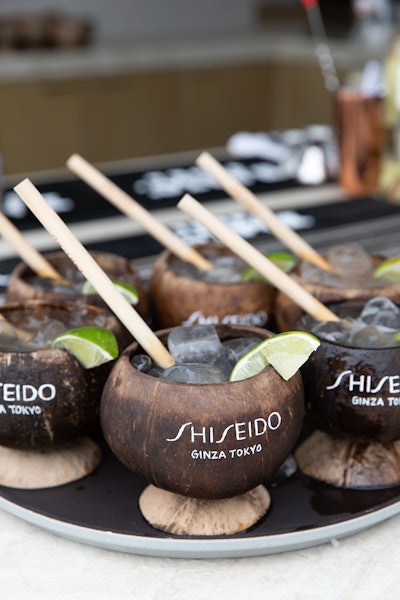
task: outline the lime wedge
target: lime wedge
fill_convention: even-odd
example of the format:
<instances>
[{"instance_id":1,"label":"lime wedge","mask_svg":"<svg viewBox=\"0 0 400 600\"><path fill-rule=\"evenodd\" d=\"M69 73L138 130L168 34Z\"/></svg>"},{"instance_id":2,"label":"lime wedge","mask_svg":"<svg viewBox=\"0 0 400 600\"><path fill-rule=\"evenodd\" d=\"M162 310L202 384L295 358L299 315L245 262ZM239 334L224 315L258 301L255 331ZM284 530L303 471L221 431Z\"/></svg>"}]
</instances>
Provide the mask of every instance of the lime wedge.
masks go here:
<instances>
[{"instance_id":1,"label":"lime wedge","mask_svg":"<svg viewBox=\"0 0 400 600\"><path fill-rule=\"evenodd\" d=\"M119 351L117 341L114 334L110 330L95 326L85 326L74 329L64 332L53 339L51 346L53 348L64 349L77 359L82 366L87 369L93 368L115 359L118 357Z\"/></svg>"},{"instance_id":2,"label":"lime wedge","mask_svg":"<svg viewBox=\"0 0 400 600\"><path fill-rule=\"evenodd\" d=\"M391 339L396 345L400 344L400 331L395 333L394 333Z\"/></svg>"},{"instance_id":3,"label":"lime wedge","mask_svg":"<svg viewBox=\"0 0 400 600\"><path fill-rule=\"evenodd\" d=\"M255 375L269 365L273 367L281 376L283 379L287 380L293 376L306 361L312 353L320 346L320 340L310 333L298 331L291 331L274 335L264 340L253 348L238 360L230 375L229 381L237 381L248 378Z\"/></svg>"},{"instance_id":4,"label":"lime wedge","mask_svg":"<svg viewBox=\"0 0 400 600\"><path fill-rule=\"evenodd\" d=\"M290 271L294 267L296 260L294 256L287 252L280 251L267 254L266 253L266 257L286 273ZM241 281L244 282L252 280L260 280L265 281L265 278L253 268L254 267L249 266L242 272L241 277Z\"/></svg>"},{"instance_id":5,"label":"lime wedge","mask_svg":"<svg viewBox=\"0 0 400 600\"><path fill-rule=\"evenodd\" d=\"M124 282L118 281L113 281L114 287L132 304L137 304L139 300L139 295L137 290L132 284ZM96 294L97 292L93 285L89 281L85 281L82 286L81 293L87 295L92 294Z\"/></svg>"},{"instance_id":6,"label":"lime wedge","mask_svg":"<svg viewBox=\"0 0 400 600\"><path fill-rule=\"evenodd\" d=\"M396 282L400 281L400 256L389 258L381 262L376 268L373 273L373 278L381 278L387 281L392 282Z\"/></svg>"}]
</instances>

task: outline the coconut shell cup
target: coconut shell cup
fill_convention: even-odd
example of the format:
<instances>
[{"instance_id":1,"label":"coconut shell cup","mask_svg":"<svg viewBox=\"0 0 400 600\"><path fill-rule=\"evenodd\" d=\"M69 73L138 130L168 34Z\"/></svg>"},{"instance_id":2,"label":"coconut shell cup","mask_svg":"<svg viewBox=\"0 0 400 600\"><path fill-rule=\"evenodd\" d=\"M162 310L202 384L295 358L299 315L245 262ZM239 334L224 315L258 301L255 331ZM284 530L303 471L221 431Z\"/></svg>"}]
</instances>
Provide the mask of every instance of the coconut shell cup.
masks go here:
<instances>
[{"instance_id":1,"label":"coconut shell cup","mask_svg":"<svg viewBox=\"0 0 400 600\"><path fill-rule=\"evenodd\" d=\"M222 499L243 494L264 482L279 468L291 451L302 427L304 411L301 376L297 374L286 382L273 368L268 367L254 377L239 382L198 385L177 383L153 377L138 371L130 364L130 357L140 350L136 342L127 348L115 364L104 388L101 403L101 423L104 436L111 449L122 463L141 478L158 488L184 496L203 499ZM217 329L221 340L237 337L266 337L271 334L262 329L219 325ZM161 331L157 334L164 343L169 331Z\"/></svg>"},{"instance_id":2,"label":"coconut shell cup","mask_svg":"<svg viewBox=\"0 0 400 600\"><path fill-rule=\"evenodd\" d=\"M98 430L99 406L103 387L112 367L112 362L90 369L84 369L72 355L65 350L48 348L31 351L0 351L0 444L11 448L41 450L59 447L81 436ZM35 315L39 320L42 313L66 323L66 329L74 327L69 325L76 309L74 304L58 304L41 301L29 301L22 305L15 303L2 306L0 312L10 323L20 327L25 315ZM86 325L92 324L102 315L101 323L115 333L121 350L133 339L128 337L116 317L98 307L87 306L83 320Z\"/></svg>"},{"instance_id":3,"label":"coconut shell cup","mask_svg":"<svg viewBox=\"0 0 400 600\"><path fill-rule=\"evenodd\" d=\"M309 282L301 278L299 274L301 266L301 261L295 267L290 276L305 289L322 303L326 305L333 303L347 302L356 301L365 302L377 295L387 297L396 303L400 303L400 283L383 283L381 286L368 288L358 286L353 282L349 281L347 287L338 287ZM287 331L296 327L296 323L303 313L300 307L289 297L281 291L277 291L274 307L274 316L277 327L279 331ZM377 265L383 259L374 255L373 260Z\"/></svg>"},{"instance_id":4,"label":"coconut shell cup","mask_svg":"<svg viewBox=\"0 0 400 600\"><path fill-rule=\"evenodd\" d=\"M301 370L304 387L306 421L317 430L296 452L296 458L301 470L311 476L339 486L369 488L400 484L400 468L397 456L400 449L400 383L399 377L400 347L368 349L344 346L337 343L321 340L321 345L310 357ZM359 314L363 303L345 303L330 307L341 317ZM310 317L302 317L300 324L303 329L309 329Z\"/></svg>"},{"instance_id":5,"label":"coconut shell cup","mask_svg":"<svg viewBox=\"0 0 400 600\"><path fill-rule=\"evenodd\" d=\"M383 442L390 442L400 438L400 347L384 348L361 348L345 346L337 343L321 340L321 345L310 357L301 370L303 379L307 420L320 429L335 435L347 434L358 440L369 442L373 440ZM357 315L362 309L363 303L331 305L332 310L341 317ZM309 328L310 317L305 316L301 323L304 329Z\"/></svg>"},{"instance_id":6,"label":"coconut shell cup","mask_svg":"<svg viewBox=\"0 0 400 600\"><path fill-rule=\"evenodd\" d=\"M149 282L149 299L153 325L155 329L169 328L186 324L190 325L207 323L215 325L219 323L273 328L272 311L276 289L264 282L257 280L235 283L223 283L207 282L179 274L174 268L173 263L177 260L170 251L165 250L156 261ZM220 244L212 242L207 244L199 244L194 247L209 260L216 253L225 256L233 255L229 249Z\"/></svg>"},{"instance_id":7,"label":"coconut shell cup","mask_svg":"<svg viewBox=\"0 0 400 600\"><path fill-rule=\"evenodd\" d=\"M49 301L73 301L77 299L83 299L86 304L108 309L101 297L97 294L84 295L71 289L56 291L52 289L47 289L34 284L34 279L38 277L25 263L18 263L12 272L5 296L5 303L22 302L26 300L35 299ZM147 296L140 278L136 270L128 259L114 254L103 252L91 252L92 256L104 271L108 274L111 279L132 284L137 290L139 294L139 301L135 308L146 321L149 315ZM45 254L46 258L61 276L73 283L83 282L85 278L65 253L60 251Z\"/></svg>"}]
</instances>

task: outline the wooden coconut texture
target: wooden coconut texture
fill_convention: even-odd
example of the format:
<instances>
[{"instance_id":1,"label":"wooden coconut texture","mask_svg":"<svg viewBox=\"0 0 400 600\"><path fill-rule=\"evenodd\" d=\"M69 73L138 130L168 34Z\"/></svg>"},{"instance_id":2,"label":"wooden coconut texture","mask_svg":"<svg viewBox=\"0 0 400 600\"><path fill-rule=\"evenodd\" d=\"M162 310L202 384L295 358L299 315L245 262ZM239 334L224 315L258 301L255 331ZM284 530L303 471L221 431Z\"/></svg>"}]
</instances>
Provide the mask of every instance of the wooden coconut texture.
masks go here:
<instances>
[{"instance_id":1,"label":"wooden coconut texture","mask_svg":"<svg viewBox=\"0 0 400 600\"><path fill-rule=\"evenodd\" d=\"M348 437L340 438L335 438L324 432L316 431L299 446L295 453L295 457L298 467L303 474L315 479L338 487L349 488L375 488L392 486L400 484L400 440L390 443L368 442L355 441Z\"/></svg>"},{"instance_id":2,"label":"wooden coconut texture","mask_svg":"<svg viewBox=\"0 0 400 600\"><path fill-rule=\"evenodd\" d=\"M256 524L266 513L270 505L270 495L264 486L260 485L247 493L227 499L205 500L190 498L149 485L145 489L139 498L139 507L145 519L155 528L172 534L183 535L209 536L214 535L231 535L243 531Z\"/></svg>"}]
</instances>

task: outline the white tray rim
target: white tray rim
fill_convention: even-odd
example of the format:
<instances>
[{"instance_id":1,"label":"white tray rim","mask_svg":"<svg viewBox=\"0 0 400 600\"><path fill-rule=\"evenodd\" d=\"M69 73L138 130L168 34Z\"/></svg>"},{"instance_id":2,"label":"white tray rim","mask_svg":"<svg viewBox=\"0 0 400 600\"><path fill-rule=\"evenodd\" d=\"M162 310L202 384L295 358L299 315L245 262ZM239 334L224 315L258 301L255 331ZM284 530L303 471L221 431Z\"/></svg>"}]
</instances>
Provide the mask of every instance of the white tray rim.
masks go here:
<instances>
[{"instance_id":1,"label":"white tray rim","mask_svg":"<svg viewBox=\"0 0 400 600\"><path fill-rule=\"evenodd\" d=\"M0 496L0 509L51 533L73 541L108 550L131 554L168 558L203 559L254 557L297 550L332 542L341 538L354 534L378 524L400 513L400 500L376 510L372 509L367 514L341 521L330 525L281 534L240 538L183 538L171 537L165 538L131 535L90 528L55 519L23 507Z\"/></svg>"}]
</instances>

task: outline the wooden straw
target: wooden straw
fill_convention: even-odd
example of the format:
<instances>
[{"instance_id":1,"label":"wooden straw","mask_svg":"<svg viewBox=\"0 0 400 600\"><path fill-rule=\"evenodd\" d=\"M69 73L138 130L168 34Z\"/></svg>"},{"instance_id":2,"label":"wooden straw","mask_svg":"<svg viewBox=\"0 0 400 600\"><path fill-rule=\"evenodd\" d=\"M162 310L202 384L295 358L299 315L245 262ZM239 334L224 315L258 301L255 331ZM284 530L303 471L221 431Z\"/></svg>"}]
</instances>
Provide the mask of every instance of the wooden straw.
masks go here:
<instances>
[{"instance_id":1,"label":"wooden straw","mask_svg":"<svg viewBox=\"0 0 400 600\"><path fill-rule=\"evenodd\" d=\"M10 328L10 331L14 333L19 339L22 343L27 344L32 338L32 333L20 328L8 321L4 315L0 313L0 322L3 322L6 326ZM4 335L4 331L2 331L2 335ZM6 329L6 334L8 333Z\"/></svg>"},{"instance_id":2,"label":"wooden straw","mask_svg":"<svg viewBox=\"0 0 400 600\"><path fill-rule=\"evenodd\" d=\"M282 242L298 256L303 259L313 263L320 268L329 272L333 272L331 265L302 238L293 230L284 224L275 214L270 208L265 205L247 188L236 179L213 157L209 153L204 152L196 159L196 164L213 177L227 193L240 202L251 212L252 212L266 224L274 236Z\"/></svg>"},{"instance_id":3,"label":"wooden straw","mask_svg":"<svg viewBox=\"0 0 400 600\"><path fill-rule=\"evenodd\" d=\"M111 280L62 220L59 216L50 206L29 179L25 179L13 188L20 197L75 264L85 277L94 287L97 292L144 349L160 367L166 368L174 364L174 360L165 347L132 306L116 289Z\"/></svg>"},{"instance_id":4,"label":"wooden straw","mask_svg":"<svg viewBox=\"0 0 400 600\"><path fill-rule=\"evenodd\" d=\"M0 233L3 237L16 251L19 256L38 276L62 281L66 281L64 279L54 268L25 238L9 219L4 214L0 212Z\"/></svg>"},{"instance_id":5,"label":"wooden straw","mask_svg":"<svg viewBox=\"0 0 400 600\"><path fill-rule=\"evenodd\" d=\"M62 280L61 276L54 269L50 263L28 243L19 231L7 217L0 211L0 233L17 252L20 257L38 274L43 277L47 277ZM10 323L3 314L0 314L0 321L7 323L21 341L25 343L29 342L32 338L32 334Z\"/></svg>"},{"instance_id":6,"label":"wooden straw","mask_svg":"<svg viewBox=\"0 0 400 600\"><path fill-rule=\"evenodd\" d=\"M305 311L319 321L338 321L339 317L333 313L266 257L249 243L222 222L207 209L187 193L180 201L177 206L198 221L216 237L279 289L287 295Z\"/></svg>"},{"instance_id":7,"label":"wooden straw","mask_svg":"<svg viewBox=\"0 0 400 600\"><path fill-rule=\"evenodd\" d=\"M184 261L192 263L198 268L202 270L211 270L212 264L193 248L185 243L169 229L160 222L148 211L129 195L82 157L77 154L73 154L66 162L68 168L78 176L121 211L129 217L139 222L145 230L149 233L164 246Z\"/></svg>"}]
</instances>

